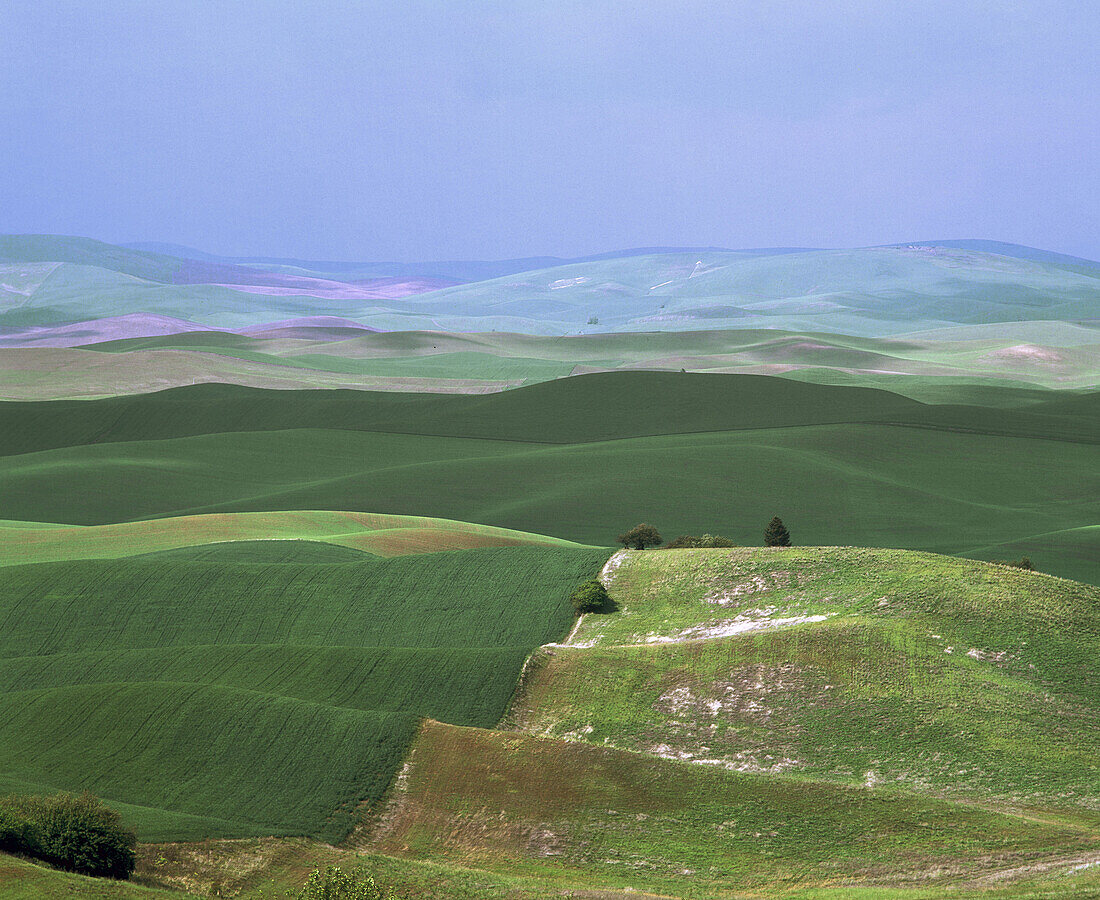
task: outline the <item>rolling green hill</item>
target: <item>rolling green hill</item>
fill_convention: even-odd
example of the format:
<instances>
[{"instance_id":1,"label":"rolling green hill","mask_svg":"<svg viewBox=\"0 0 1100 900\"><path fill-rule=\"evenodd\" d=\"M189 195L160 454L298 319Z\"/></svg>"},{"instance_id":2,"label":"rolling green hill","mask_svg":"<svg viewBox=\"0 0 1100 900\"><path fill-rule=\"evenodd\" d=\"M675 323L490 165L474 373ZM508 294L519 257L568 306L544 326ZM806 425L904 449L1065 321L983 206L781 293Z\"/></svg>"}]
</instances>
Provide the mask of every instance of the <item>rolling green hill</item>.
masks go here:
<instances>
[{"instance_id":1,"label":"rolling green hill","mask_svg":"<svg viewBox=\"0 0 1100 900\"><path fill-rule=\"evenodd\" d=\"M587 616L566 647L548 649L531 671L512 718L526 730L696 761L736 771L796 774L841 784L885 784L965 802L995 802L1000 808L1061 810L1062 817L1100 823L1095 798L1100 787L1100 695L1093 673L1100 642L1100 589L996 565L908 552L825 548L794 548L778 550L694 550L620 554L608 565L610 592L623 611L613 616Z\"/></svg>"},{"instance_id":2,"label":"rolling green hill","mask_svg":"<svg viewBox=\"0 0 1100 900\"><path fill-rule=\"evenodd\" d=\"M300 560L303 552L311 555L310 561L357 559L365 553L383 557L448 550L521 545L569 547L581 546L546 536L441 519L353 512L307 510L220 514L155 519L112 525L66 527L51 523L0 520L0 565L84 559L105 559L163 552L186 553L188 559L210 558L228 560L232 548L250 547L246 561L272 561L285 554Z\"/></svg>"},{"instance_id":3,"label":"rolling green hill","mask_svg":"<svg viewBox=\"0 0 1100 900\"><path fill-rule=\"evenodd\" d=\"M1098 520L1097 394L1031 404L1025 409L927 405L883 391L806 384L751 376L696 376L667 373L613 373L573 378L486 397L317 392L263 392L212 385L103 401L0 405L0 484L7 518L88 525L201 514L272 510L356 510L441 517L604 545L635 521L653 521L667 536L708 531L758 545L762 526L776 512L786 517L798 543L890 546L993 557L1030 551L1041 570L1098 582L1095 524Z\"/></svg>"},{"instance_id":4,"label":"rolling green hill","mask_svg":"<svg viewBox=\"0 0 1100 900\"><path fill-rule=\"evenodd\" d=\"M379 432L558 444L595 442L647 436L851 423L892 423L942 430L1094 442L1100 439L1100 393L1077 395L1066 401L1060 394L1011 413L982 406L924 404L881 389L821 385L753 375L700 376L657 372L616 372L566 379L487 396L450 396L353 391L283 392L211 384L91 402L7 403L0 405L0 454L7 455L86 444L156 440L231 432L265 432L307 429Z\"/></svg>"},{"instance_id":5,"label":"rolling green hill","mask_svg":"<svg viewBox=\"0 0 1100 900\"><path fill-rule=\"evenodd\" d=\"M333 264L325 269L176 255L53 235L0 237L0 794L90 789L118 809L144 842L139 887L94 884L0 855L0 898L158 896L155 886L256 899L299 885L315 864L368 865L405 897L782 898L787 900L1100 899L1099 589L1100 568L1100 263L973 240L837 251L654 250L584 258L410 269ZM641 520L674 536L720 532L746 548L609 553L615 535ZM617 612L574 620L567 594L601 567ZM778 512L800 547L760 551L763 525ZM942 554L991 560L1030 556L1042 574ZM417 285L368 284L376 276L422 278Z\"/></svg>"},{"instance_id":6,"label":"rolling green hill","mask_svg":"<svg viewBox=\"0 0 1100 900\"><path fill-rule=\"evenodd\" d=\"M286 550L274 563L229 549L229 556L153 557L9 566L0 587L0 618L5 624L0 656L0 791L92 790L114 804L145 839L223 837L257 834L307 834L331 841L343 838L368 804L387 788L422 715L488 727L498 720L529 650L565 633L571 620L567 592L601 565L607 551L518 547L320 564L309 547L298 561Z\"/></svg>"}]
</instances>

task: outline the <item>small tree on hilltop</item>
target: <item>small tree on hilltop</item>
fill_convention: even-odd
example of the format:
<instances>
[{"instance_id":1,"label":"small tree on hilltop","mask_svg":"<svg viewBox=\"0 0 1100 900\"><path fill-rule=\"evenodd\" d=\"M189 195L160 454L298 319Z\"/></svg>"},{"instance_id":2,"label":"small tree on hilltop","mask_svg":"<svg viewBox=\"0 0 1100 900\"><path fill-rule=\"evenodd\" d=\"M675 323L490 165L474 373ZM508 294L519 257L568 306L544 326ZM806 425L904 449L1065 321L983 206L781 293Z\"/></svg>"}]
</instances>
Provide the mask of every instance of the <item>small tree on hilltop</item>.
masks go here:
<instances>
[{"instance_id":1,"label":"small tree on hilltop","mask_svg":"<svg viewBox=\"0 0 1100 900\"><path fill-rule=\"evenodd\" d=\"M764 536L765 546L774 547L786 547L791 545L790 535L787 529L784 525L780 517L775 516L768 524L764 532Z\"/></svg>"},{"instance_id":2,"label":"small tree on hilltop","mask_svg":"<svg viewBox=\"0 0 1100 900\"><path fill-rule=\"evenodd\" d=\"M664 541L655 527L645 523L641 523L618 537L618 542L628 549L642 550L651 547L660 545Z\"/></svg>"}]
</instances>

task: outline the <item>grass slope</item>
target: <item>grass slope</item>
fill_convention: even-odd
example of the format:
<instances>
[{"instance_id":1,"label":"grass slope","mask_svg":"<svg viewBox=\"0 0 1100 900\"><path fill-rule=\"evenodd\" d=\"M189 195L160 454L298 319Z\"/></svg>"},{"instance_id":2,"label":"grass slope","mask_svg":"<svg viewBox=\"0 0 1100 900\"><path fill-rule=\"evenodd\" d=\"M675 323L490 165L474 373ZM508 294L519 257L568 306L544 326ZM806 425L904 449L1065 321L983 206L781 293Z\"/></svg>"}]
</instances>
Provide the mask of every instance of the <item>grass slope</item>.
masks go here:
<instances>
[{"instance_id":1,"label":"grass slope","mask_svg":"<svg viewBox=\"0 0 1100 900\"><path fill-rule=\"evenodd\" d=\"M70 900L75 897L85 900L171 900L182 896L176 892L148 887L126 882L120 882L59 871L45 866L5 854L0 854L0 900Z\"/></svg>"},{"instance_id":2,"label":"grass slope","mask_svg":"<svg viewBox=\"0 0 1100 900\"><path fill-rule=\"evenodd\" d=\"M0 565L98 558L113 558L207 546L221 548L217 558L227 561L225 545L257 541L285 543L322 542L334 552L345 549L344 559L351 560L364 553L383 557L461 549L475 549L496 546L579 546L556 538L444 519L341 511L307 510L196 515L109 525L60 527L52 523L0 520ZM324 561L315 548L318 558L305 560L297 550L290 558L299 561ZM253 558L264 550L253 548ZM283 553L277 546L270 553Z\"/></svg>"},{"instance_id":3,"label":"grass slope","mask_svg":"<svg viewBox=\"0 0 1100 900\"><path fill-rule=\"evenodd\" d=\"M230 561L153 557L8 566L0 590L0 670L0 784L5 790L32 791L89 788L116 805L145 839L306 833L331 842L345 837L363 805L382 796L422 715L463 723L489 725L499 719L529 650L564 634L571 621L567 592L601 565L607 551L517 547L332 563L287 560L247 563L230 547Z\"/></svg>"},{"instance_id":4,"label":"grass slope","mask_svg":"<svg viewBox=\"0 0 1100 900\"><path fill-rule=\"evenodd\" d=\"M623 892L640 891L687 897L733 897L836 884L851 879L882 881L945 880L943 875L965 871L971 876L1024 862L1096 850L1097 835L1068 826L1035 822L898 791L835 786L788 778L747 775L562 740L427 723L418 738L401 785L372 847L387 853L516 875L539 876L563 891L579 887Z\"/></svg>"},{"instance_id":5,"label":"grass slope","mask_svg":"<svg viewBox=\"0 0 1100 900\"><path fill-rule=\"evenodd\" d=\"M794 548L781 550L659 551L616 557L609 589L622 614L586 617L568 647L552 649L534 667L512 718L525 729L693 760L739 771L796 773L839 783L883 783L964 800L1057 810L1063 819L1099 822L1100 697L1093 671L1100 644L1100 589L1001 566L902 551Z\"/></svg>"}]
</instances>

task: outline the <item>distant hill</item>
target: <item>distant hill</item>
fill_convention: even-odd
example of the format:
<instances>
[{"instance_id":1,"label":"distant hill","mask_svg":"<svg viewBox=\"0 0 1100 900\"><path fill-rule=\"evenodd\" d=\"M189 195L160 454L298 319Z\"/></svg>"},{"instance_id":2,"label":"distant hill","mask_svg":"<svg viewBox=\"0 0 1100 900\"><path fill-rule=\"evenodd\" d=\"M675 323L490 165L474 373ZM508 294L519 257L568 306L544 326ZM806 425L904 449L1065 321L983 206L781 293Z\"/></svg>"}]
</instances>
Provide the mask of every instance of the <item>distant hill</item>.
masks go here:
<instances>
[{"instance_id":1,"label":"distant hill","mask_svg":"<svg viewBox=\"0 0 1100 900\"><path fill-rule=\"evenodd\" d=\"M747 250L644 248L569 260L534 258L499 262L387 263L332 263L296 260L218 260L183 258L76 238L48 236L15 236L0 239L0 330L9 331L138 314L165 316L218 328L243 328L280 320L334 315L382 331L512 332L547 335L587 333L677 331L725 328L773 328L872 337L979 324L1040 321L1085 322L1100 319L1100 264L1014 245L961 241L846 250Z\"/></svg>"}]
</instances>

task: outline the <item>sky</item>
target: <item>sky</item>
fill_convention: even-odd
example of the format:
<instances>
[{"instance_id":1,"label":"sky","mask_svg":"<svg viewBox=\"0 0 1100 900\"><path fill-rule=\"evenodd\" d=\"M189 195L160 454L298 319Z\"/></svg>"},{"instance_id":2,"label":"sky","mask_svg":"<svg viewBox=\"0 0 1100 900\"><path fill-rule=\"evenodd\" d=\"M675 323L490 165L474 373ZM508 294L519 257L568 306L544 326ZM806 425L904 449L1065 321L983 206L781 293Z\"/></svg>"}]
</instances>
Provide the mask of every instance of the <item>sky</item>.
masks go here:
<instances>
[{"instance_id":1,"label":"sky","mask_svg":"<svg viewBox=\"0 0 1100 900\"><path fill-rule=\"evenodd\" d=\"M541 255L571 256L641 246L842 247L949 238L1005 240L1100 260L1100 5L1093 0L950 0L737 0L551 0L394 0L385 3L263 0L4 0L0 5L0 232L77 234L114 242L162 240L221 254L364 260L493 259Z\"/></svg>"}]
</instances>

